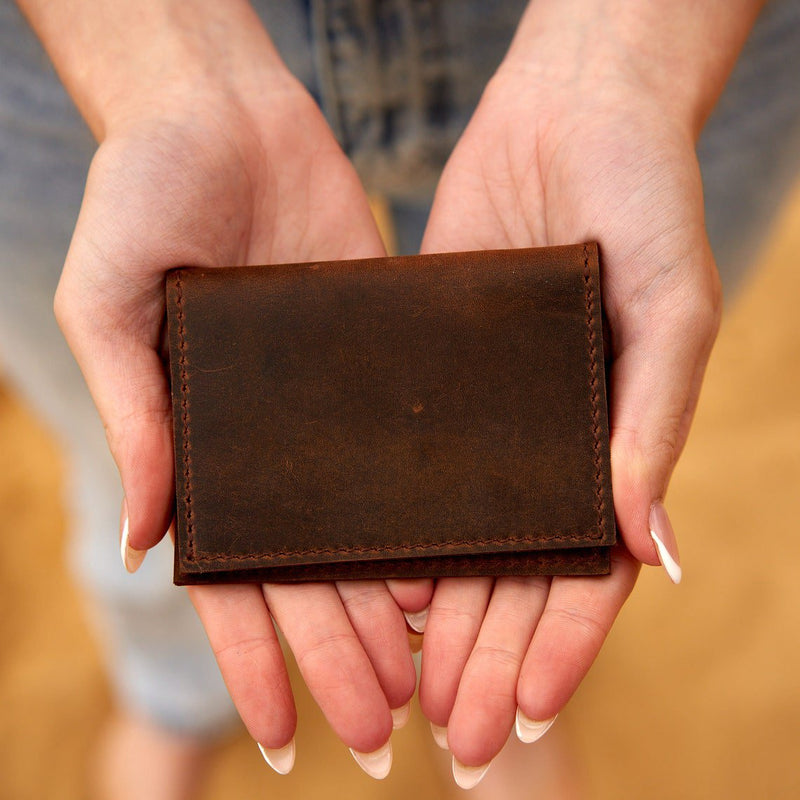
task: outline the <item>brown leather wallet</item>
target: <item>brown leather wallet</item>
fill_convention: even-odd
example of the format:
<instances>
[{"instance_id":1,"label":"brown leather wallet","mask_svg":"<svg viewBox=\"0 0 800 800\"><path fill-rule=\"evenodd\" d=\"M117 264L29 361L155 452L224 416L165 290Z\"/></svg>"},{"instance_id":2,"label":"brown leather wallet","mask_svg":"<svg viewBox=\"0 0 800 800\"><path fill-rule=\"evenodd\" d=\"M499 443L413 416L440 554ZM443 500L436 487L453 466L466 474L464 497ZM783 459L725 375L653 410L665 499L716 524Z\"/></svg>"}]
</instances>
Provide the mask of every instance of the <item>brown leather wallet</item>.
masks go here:
<instances>
[{"instance_id":1,"label":"brown leather wallet","mask_svg":"<svg viewBox=\"0 0 800 800\"><path fill-rule=\"evenodd\" d=\"M176 512L175 582L181 584L245 581L293 581L375 577L607 573L615 531L611 489L597 246L589 245L459 253L259 267L173 270L166 286L174 421Z\"/></svg>"}]
</instances>

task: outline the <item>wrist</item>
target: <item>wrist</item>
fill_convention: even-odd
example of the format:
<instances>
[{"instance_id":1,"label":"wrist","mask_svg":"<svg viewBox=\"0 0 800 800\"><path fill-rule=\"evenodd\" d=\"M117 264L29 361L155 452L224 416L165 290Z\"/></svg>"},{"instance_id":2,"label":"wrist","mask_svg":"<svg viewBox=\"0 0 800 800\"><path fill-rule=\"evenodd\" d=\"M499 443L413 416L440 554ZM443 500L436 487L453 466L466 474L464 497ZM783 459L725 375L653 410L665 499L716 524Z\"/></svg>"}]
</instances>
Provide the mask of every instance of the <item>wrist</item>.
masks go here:
<instances>
[{"instance_id":1,"label":"wrist","mask_svg":"<svg viewBox=\"0 0 800 800\"><path fill-rule=\"evenodd\" d=\"M764 0L677 0L667 5L661 0L538 0L528 6L499 74L539 85L552 97L562 96L566 103L576 94L585 101L617 102L632 95L649 96L663 114L696 138L715 103Z\"/></svg>"},{"instance_id":2,"label":"wrist","mask_svg":"<svg viewBox=\"0 0 800 800\"><path fill-rule=\"evenodd\" d=\"M127 128L143 115L152 116L199 112L206 101L215 97L232 105L296 86L248 2L232 0L223 4L210 0L157 0L139 5L122 0L72 0L62 3L49 3L44 0L18 0L21 7L41 39L64 84L97 139L102 140L112 131Z\"/></svg>"}]
</instances>

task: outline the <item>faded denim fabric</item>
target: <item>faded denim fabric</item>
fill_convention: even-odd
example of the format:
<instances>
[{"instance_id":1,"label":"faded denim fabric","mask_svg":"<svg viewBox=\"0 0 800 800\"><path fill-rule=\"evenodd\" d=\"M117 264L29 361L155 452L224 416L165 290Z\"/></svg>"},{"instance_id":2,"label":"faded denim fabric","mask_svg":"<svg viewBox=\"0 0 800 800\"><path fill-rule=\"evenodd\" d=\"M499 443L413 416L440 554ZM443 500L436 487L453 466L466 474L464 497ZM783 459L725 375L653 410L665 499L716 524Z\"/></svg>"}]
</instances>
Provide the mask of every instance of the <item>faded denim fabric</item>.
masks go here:
<instances>
[{"instance_id":1,"label":"faded denim fabric","mask_svg":"<svg viewBox=\"0 0 800 800\"><path fill-rule=\"evenodd\" d=\"M766 6L753 30L727 85L700 138L698 152L704 187L707 231L723 283L726 299L732 299L753 262L771 221L800 175L800 0L772 0Z\"/></svg>"},{"instance_id":2,"label":"faded denim fabric","mask_svg":"<svg viewBox=\"0 0 800 800\"><path fill-rule=\"evenodd\" d=\"M472 113L484 87L503 58L525 5L521 0L503 3L455 2L443 0L311 0L311 24L320 102L337 136L369 190L395 198L430 199L442 168Z\"/></svg>"}]
</instances>

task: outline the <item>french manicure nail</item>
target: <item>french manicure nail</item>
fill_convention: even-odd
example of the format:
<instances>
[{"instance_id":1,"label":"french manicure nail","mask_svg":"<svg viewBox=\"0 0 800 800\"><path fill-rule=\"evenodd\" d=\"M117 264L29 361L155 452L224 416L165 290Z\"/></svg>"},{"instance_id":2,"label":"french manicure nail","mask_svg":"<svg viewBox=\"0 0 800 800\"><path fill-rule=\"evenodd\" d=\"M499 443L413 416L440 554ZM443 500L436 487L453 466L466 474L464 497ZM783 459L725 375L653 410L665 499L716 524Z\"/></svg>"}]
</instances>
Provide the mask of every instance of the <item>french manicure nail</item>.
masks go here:
<instances>
[{"instance_id":1,"label":"french manicure nail","mask_svg":"<svg viewBox=\"0 0 800 800\"><path fill-rule=\"evenodd\" d=\"M136 550L129 545L129 520L127 515L124 520L120 545L120 551L123 564L126 570L130 573L135 573L141 565L146 555L147 550Z\"/></svg>"},{"instance_id":2,"label":"french manicure nail","mask_svg":"<svg viewBox=\"0 0 800 800\"><path fill-rule=\"evenodd\" d=\"M440 726L430 723L430 725L433 737L438 747L444 750L449 750L447 738L447 727Z\"/></svg>"},{"instance_id":3,"label":"french manicure nail","mask_svg":"<svg viewBox=\"0 0 800 800\"><path fill-rule=\"evenodd\" d=\"M350 748L350 751L358 765L370 776L379 780L386 778L390 771L392 763L392 753L391 742L387 740L386 744L377 750L370 753L363 753Z\"/></svg>"},{"instance_id":4,"label":"french manicure nail","mask_svg":"<svg viewBox=\"0 0 800 800\"><path fill-rule=\"evenodd\" d=\"M286 775L292 770L295 760L295 741L294 738L284 747L277 749L270 749L265 747L259 743L258 747L266 763L276 772L281 775Z\"/></svg>"},{"instance_id":5,"label":"french manicure nail","mask_svg":"<svg viewBox=\"0 0 800 800\"><path fill-rule=\"evenodd\" d=\"M459 762L454 755L452 765L453 774L456 784L463 789L472 789L483 779L491 764L491 762L478 766L467 766Z\"/></svg>"},{"instance_id":6,"label":"french manicure nail","mask_svg":"<svg viewBox=\"0 0 800 800\"><path fill-rule=\"evenodd\" d=\"M430 606L429 606L417 612L403 612L406 620L409 626L418 633L423 633L425 629L430 609Z\"/></svg>"},{"instance_id":7,"label":"french manicure nail","mask_svg":"<svg viewBox=\"0 0 800 800\"><path fill-rule=\"evenodd\" d=\"M656 502L651 506L649 518L650 533L656 548L659 560L674 584L680 584L682 574L676 537L665 508L661 502Z\"/></svg>"},{"instance_id":8,"label":"french manicure nail","mask_svg":"<svg viewBox=\"0 0 800 800\"><path fill-rule=\"evenodd\" d=\"M400 729L405 726L408 721L410 714L410 701L401 707L391 710L391 712L393 723L393 729L396 730Z\"/></svg>"},{"instance_id":9,"label":"french manicure nail","mask_svg":"<svg viewBox=\"0 0 800 800\"><path fill-rule=\"evenodd\" d=\"M557 714L549 719L541 721L530 719L519 707L517 708L515 725L517 737L523 743L532 743L544 736L556 720Z\"/></svg>"}]
</instances>

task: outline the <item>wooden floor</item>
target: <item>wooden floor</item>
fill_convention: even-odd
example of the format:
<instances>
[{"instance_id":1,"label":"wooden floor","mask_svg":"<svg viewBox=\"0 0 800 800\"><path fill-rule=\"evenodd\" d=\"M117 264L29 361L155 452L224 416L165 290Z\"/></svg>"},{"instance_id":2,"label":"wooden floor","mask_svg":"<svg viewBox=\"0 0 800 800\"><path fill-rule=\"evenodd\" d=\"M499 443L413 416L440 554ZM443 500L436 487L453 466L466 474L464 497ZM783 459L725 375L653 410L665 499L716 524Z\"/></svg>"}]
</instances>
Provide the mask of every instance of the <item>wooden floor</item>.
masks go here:
<instances>
[{"instance_id":1,"label":"wooden floor","mask_svg":"<svg viewBox=\"0 0 800 800\"><path fill-rule=\"evenodd\" d=\"M558 724L569 735L591 799L612 800L800 798L800 413L800 191L776 227L759 269L724 321L689 445L672 483L668 504L681 543L685 580L675 589L658 570L647 569L594 669ZM97 656L81 614L80 602L63 569L61 556L66 525L59 501L61 470L55 446L25 408L6 389L0 393L0 800L77 800L84 797L83 764L110 704ZM389 780L379 784L361 773L304 694L300 694L297 768L285 779L271 774L245 734L235 738L216 755L205 798L412 798L418 800L455 796L436 768L427 726L416 708L410 726L394 735L395 765Z\"/></svg>"}]
</instances>

